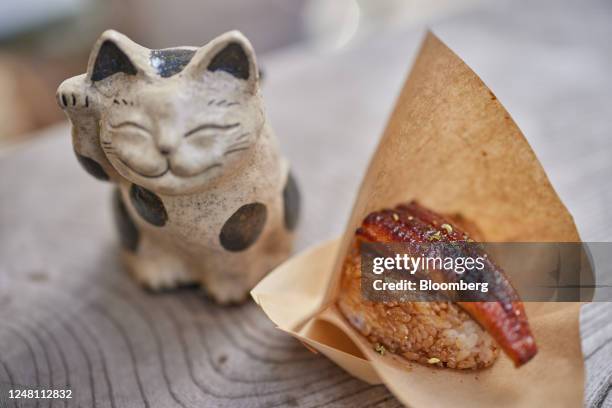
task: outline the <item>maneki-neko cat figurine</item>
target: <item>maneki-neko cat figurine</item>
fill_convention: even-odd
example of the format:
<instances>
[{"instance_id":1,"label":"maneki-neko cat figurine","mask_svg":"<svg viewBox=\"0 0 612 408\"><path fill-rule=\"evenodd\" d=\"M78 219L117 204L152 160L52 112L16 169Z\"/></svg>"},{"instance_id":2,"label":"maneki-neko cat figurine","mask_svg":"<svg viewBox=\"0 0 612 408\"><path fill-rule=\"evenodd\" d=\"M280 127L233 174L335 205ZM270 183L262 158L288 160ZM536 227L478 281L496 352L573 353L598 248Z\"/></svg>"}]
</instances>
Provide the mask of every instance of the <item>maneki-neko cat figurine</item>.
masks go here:
<instances>
[{"instance_id":1,"label":"maneki-neko cat figurine","mask_svg":"<svg viewBox=\"0 0 612 408\"><path fill-rule=\"evenodd\" d=\"M109 30L103 33L93 48L85 74L68 79L58 88L58 102L72 123L72 141L78 161L93 177L115 183L114 210L125 264L139 282L153 289L171 288L181 284L200 283L217 302L226 303L244 300L253 286L269 271L289 255L299 210L299 194L287 162L280 154L276 140L265 114L259 86L259 72L252 46L242 34L236 31L225 33L200 48L187 47L153 50L140 46L118 32Z\"/></svg>"}]
</instances>

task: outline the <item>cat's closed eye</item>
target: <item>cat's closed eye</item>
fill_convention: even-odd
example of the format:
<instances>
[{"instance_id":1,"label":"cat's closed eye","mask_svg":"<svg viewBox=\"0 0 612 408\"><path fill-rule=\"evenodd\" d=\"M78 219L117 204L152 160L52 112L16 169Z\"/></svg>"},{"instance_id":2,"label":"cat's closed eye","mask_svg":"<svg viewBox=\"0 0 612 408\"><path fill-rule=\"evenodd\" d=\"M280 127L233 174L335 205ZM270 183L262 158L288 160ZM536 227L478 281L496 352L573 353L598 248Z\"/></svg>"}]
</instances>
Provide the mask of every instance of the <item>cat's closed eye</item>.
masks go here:
<instances>
[{"instance_id":1,"label":"cat's closed eye","mask_svg":"<svg viewBox=\"0 0 612 408\"><path fill-rule=\"evenodd\" d=\"M126 121L116 124L110 124L110 128L114 130L125 129L127 128L138 129L148 133L151 133L149 129L148 129L144 126L138 123L131 121Z\"/></svg>"},{"instance_id":2,"label":"cat's closed eye","mask_svg":"<svg viewBox=\"0 0 612 408\"><path fill-rule=\"evenodd\" d=\"M188 137L202 131L207 130L229 130L238 127L240 123L225 124L205 123L197 126L185 133L184 137Z\"/></svg>"}]
</instances>

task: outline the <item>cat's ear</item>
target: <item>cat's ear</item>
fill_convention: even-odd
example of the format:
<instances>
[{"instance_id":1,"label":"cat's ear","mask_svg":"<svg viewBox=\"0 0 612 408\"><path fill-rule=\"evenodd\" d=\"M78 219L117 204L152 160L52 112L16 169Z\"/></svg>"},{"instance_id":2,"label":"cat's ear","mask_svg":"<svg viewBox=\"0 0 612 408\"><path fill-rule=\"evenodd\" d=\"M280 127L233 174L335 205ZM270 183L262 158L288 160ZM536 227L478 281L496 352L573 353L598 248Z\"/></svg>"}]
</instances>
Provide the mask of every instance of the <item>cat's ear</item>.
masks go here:
<instances>
[{"instance_id":1,"label":"cat's ear","mask_svg":"<svg viewBox=\"0 0 612 408\"><path fill-rule=\"evenodd\" d=\"M139 68L139 64L143 48L124 35L113 30L107 30L99 38L93 48L89 58L87 74L88 78L93 82L100 81L118 73L122 73L128 75L136 75L144 70Z\"/></svg>"},{"instance_id":2,"label":"cat's ear","mask_svg":"<svg viewBox=\"0 0 612 408\"><path fill-rule=\"evenodd\" d=\"M259 77L254 50L250 42L243 34L238 31L231 31L219 36L198 50L189 64L188 69L191 74L197 77L202 77L205 72L224 72L245 83L251 91L255 90Z\"/></svg>"}]
</instances>

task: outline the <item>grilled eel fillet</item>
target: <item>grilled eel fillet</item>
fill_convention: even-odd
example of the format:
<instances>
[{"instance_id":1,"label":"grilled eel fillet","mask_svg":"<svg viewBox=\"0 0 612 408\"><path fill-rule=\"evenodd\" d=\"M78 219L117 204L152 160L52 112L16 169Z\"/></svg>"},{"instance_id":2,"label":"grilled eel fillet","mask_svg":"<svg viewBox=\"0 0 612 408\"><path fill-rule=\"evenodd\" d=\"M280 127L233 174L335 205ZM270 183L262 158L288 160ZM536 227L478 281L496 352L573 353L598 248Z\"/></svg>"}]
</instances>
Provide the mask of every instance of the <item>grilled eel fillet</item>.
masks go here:
<instances>
[{"instance_id":1,"label":"grilled eel fillet","mask_svg":"<svg viewBox=\"0 0 612 408\"><path fill-rule=\"evenodd\" d=\"M523 305L516 292L502 270L486 257L485 270L489 276L478 277L490 282L487 300L494 299L494 301L455 302L458 306L464 310L490 334L517 367L526 363L537 354L537 347L529 326ZM369 242L394 243L409 242L417 243L437 241L442 242L469 241L468 235L448 220L413 201L407 204L400 204L393 210L384 210L371 213L365 219L362 225L357 231L357 239ZM469 280L471 271L467 271L461 278ZM453 270L446 273L454 274Z\"/></svg>"}]
</instances>

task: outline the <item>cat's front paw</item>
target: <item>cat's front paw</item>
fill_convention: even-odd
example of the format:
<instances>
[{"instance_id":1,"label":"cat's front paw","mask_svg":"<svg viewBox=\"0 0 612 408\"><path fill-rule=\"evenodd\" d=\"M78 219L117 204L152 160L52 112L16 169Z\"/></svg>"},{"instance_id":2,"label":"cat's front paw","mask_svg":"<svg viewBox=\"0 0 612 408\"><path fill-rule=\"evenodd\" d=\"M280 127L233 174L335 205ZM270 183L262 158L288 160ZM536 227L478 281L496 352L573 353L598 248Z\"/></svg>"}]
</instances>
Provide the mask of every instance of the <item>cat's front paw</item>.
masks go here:
<instances>
[{"instance_id":1,"label":"cat's front paw","mask_svg":"<svg viewBox=\"0 0 612 408\"><path fill-rule=\"evenodd\" d=\"M139 256L125 250L123 256L126 264L130 272L138 283L150 290L155 291L159 291L168 290L195 283L195 279L190 275L184 265L174 257L170 255L159 254L153 258L149 257Z\"/></svg>"},{"instance_id":2,"label":"cat's front paw","mask_svg":"<svg viewBox=\"0 0 612 408\"><path fill-rule=\"evenodd\" d=\"M244 302L248 299L251 287L247 282L237 279L231 279L225 280L221 279L202 283L203 288L208 295L214 299L217 303L225 305L245 303Z\"/></svg>"}]
</instances>

